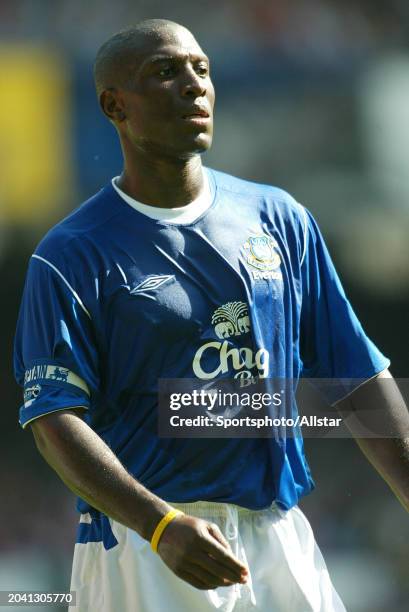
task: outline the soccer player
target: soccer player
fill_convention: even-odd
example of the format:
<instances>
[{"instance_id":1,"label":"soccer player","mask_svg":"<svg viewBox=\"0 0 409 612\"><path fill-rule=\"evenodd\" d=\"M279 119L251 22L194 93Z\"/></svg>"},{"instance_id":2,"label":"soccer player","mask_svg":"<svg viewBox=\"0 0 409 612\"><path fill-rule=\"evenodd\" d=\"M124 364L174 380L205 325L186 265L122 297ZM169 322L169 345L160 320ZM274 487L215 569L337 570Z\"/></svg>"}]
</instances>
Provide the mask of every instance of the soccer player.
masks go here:
<instances>
[{"instance_id":1,"label":"soccer player","mask_svg":"<svg viewBox=\"0 0 409 612\"><path fill-rule=\"evenodd\" d=\"M98 51L94 69L96 88L102 111L117 130L124 157L124 172L47 233L31 258L17 329L15 353L16 378L25 388L20 423L31 426L39 451L79 499L80 522L74 556L71 588L77 592L77 611L169 612L249 610L287 612L340 612L345 609L333 586L309 525L296 503L314 487L300 437L197 439L162 438L157 435L158 379L192 378L209 382L228 377L245 381L278 377L297 380L300 376L370 381L344 390L355 409L373 400L404 432L408 414L398 391L381 392L379 378L388 376L388 361L366 336L346 298L312 214L281 189L248 182L202 167L200 154L209 148L212 138L214 91L209 72L209 61L188 29L166 20L149 20L113 36ZM369 439L358 442L405 506L409 508L408 448L405 441Z\"/></svg>"}]
</instances>

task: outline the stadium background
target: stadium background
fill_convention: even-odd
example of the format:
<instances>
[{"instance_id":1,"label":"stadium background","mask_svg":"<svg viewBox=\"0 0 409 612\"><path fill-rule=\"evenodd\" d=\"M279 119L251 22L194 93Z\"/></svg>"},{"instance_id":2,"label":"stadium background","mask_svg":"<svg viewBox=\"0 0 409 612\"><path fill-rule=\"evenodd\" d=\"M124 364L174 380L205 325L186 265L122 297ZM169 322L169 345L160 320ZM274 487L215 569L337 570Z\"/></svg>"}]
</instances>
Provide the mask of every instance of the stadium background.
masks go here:
<instances>
[{"instance_id":1,"label":"stadium background","mask_svg":"<svg viewBox=\"0 0 409 612\"><path fill-rule=\"evenodd\" d=\"M20 431L16 420L22 394L13 381L11 368L12 340L27 262L34 246L45 230L121 170L121 156L114 130L99 112L93 89L91 66L96 49L110 34L144 17L165 17L179 21L191 29L212 60L217 96L215 142L204 163L249 179L275 184L289 191L316 214L350 298L369 335L391 359L394 376L407 377L409 289L409 178L409 4L403 0L203 0L199 3L177 0L164 4L158 0L113 1L0 0L0 148L1 396L1 454L0 589L65 590L68 584L76 521L74 499L37 453L30 431ZM404 612L409 598L408 553L409 518L350 440L307 439L306 448L318 488L302 505L313 526L338 589L351 612Z\"/></svg>"}]
</instances>

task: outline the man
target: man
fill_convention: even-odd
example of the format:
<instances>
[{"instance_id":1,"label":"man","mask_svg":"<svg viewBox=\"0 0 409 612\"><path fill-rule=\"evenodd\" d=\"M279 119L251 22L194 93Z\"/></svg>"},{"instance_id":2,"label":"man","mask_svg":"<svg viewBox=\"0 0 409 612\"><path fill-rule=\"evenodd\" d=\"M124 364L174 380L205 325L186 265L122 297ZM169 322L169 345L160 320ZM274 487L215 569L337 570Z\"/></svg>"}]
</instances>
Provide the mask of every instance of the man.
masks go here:
<instances>
[{"instance_id":1,"label":"man","mask_svg":"<svg viewBox=\"0 0 409 612\"><path fill-rule=\"evenodd\" d=\"M203 168L199 154L211 147L214 95L208 60L189 30L166 20L149 20L112 37L100 49L95 62L95 83L102 110L118 131L124 157L123 173L49 232L32 256L18 324L15 361L17 380L25 385L25 402L19 422L31 425L39 451L78 497L81 516L74 558L71 588L77 592L77 610L129 611L248 610L295 612L344 610L304 516L297 507L298 499L314 487L299 438L172 439L157 437L157 379L195 378L202 382L225 378L259 379L311 377L372 380L356 390L353 384L344 390L354 408L373 400L387 413L393 405L395 420L403 432L408 414L397 391L380 394L377 375L388 376L389 363L365 335L344 294L315 222L306 210L280 189L250 183ZM393 440L361 440L359 444L409 509L408 447Z\"/></svg>"}]
</instances>

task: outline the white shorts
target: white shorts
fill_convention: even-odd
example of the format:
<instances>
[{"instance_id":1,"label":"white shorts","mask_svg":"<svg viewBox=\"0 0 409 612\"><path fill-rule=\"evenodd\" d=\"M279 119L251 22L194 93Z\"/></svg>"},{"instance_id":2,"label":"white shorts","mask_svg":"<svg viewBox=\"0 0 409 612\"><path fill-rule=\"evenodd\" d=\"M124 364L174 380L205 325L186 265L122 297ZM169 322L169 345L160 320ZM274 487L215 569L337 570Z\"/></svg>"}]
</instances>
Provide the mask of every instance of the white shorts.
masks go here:
<instances>
[{"instance_id":1,"label":"white shorts","mask_svg":"<svg viewBox=\"0 0 409 612\"><path fill-rule=\"evenodd\" d=\"M235 555L249 567L249 579L247 585L237 585L205 591L198 590L176 577L150 548L150 544L132 530L110 519L112 531L118 543L107 550L102 542L76 543L74 554L71 590L76 591L77 605L69 609L73 612L211 612L221 612L345 612L345 608L332 584L323 558L314 538L309 522L297 506L285 513L274 504L271 508L259 511L248 510L235 505L209 502L197 502L185 504L171 503L188 514L216 523L228 540ZM82 515L81 522L91 522L89 515Z\"/></svg>"}]
</instances>

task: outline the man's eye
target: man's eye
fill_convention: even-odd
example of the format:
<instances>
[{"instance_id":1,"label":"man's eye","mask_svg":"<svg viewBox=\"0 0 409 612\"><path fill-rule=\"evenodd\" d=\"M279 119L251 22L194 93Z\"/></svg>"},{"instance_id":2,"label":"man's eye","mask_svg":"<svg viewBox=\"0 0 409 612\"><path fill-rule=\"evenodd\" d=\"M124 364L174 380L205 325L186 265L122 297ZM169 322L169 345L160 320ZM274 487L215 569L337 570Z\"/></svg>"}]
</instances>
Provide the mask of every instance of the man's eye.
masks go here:
<instances>
[{"instance_id":1,"label":"man's eye","mask_svg":"<svg viewBox=\"0 0 409 612\"><path fill-rule=\"evenodd\" d=\"M201 76L207 76L209 72L209 69L207 65L205 64L201 64L203 65L199 65L196 69L197 74L198 74Z\"/></svg>"},{"instance_id":2,"label":"man's eye","mask_svg":"<svg viewBox=\"0 0 409 612\"><path fill-rule=\"evenodd\" d=\"M158 73L160 77L164 77L164 78L172 76L173 72L173 68L171 67L164 67L166 68L161 68L159 72Z\"/></svg>"}]
</instances>

